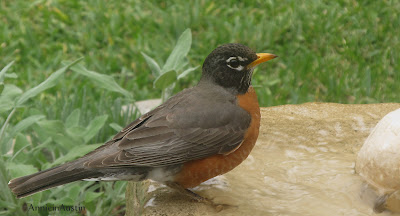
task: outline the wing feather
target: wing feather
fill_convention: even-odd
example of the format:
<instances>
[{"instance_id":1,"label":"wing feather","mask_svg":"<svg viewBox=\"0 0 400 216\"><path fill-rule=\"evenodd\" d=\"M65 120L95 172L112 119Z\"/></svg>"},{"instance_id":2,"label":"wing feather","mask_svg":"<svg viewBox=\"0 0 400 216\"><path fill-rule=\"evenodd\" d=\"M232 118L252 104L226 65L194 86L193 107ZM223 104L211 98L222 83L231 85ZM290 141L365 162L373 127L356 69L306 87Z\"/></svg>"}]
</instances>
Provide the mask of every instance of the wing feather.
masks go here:
<instances>
[{"instance_id":1,"label":"wing feather","mask_svg":"<svg viewBox=\"0 0 400 216\"><path fill-rule=\"evenodd\" d=\"M130 124L114 137L112 141L108 143L113 147L102 149L115 152L99 153L91 156L91 160L85 164L90 167L106 167L137 166L158 167L179 164L184 162L203 158L217 154L228 154L242 143L246 131L250 124L251 119L249 113L237 106L236 97L229 98L217 95L214 100L202 101L202 97L196 94L196 90L192 90L172 98L168 101L154 110L144 115ZM219 109L210 108L210 103ZM182 106L182 104L191 104L191 106Z\"/></svg>"}]
</instances>

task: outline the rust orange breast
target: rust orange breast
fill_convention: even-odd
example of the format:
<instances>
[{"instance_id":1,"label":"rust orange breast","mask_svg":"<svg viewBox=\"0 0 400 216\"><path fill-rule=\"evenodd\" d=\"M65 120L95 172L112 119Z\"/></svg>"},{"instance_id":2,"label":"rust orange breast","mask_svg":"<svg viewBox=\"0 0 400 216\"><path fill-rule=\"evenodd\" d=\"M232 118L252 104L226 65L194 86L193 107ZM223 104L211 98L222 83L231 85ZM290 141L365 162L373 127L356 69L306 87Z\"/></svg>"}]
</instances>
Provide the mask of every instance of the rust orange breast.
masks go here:
<instances>
[{"instance_id":1,"label":"rust orange breast","mask_svg":"<svg viewBox=\"0 0 400 216\"><path fill-rule=\"evenodd\" d=\"M222 155L216 155L203 159L191 161L184 164L181 171L176 176L174 180L185 188L192 188L209 179L228 172L237 166L248 157L255 144L258 137L260 124L260 110L256 94L253 88L251 86L246 94L238 96L238 104L251 115L251 121L250 126L246 132L242 144L236 149L228 154Z\"/></svg>"}]
</instances>

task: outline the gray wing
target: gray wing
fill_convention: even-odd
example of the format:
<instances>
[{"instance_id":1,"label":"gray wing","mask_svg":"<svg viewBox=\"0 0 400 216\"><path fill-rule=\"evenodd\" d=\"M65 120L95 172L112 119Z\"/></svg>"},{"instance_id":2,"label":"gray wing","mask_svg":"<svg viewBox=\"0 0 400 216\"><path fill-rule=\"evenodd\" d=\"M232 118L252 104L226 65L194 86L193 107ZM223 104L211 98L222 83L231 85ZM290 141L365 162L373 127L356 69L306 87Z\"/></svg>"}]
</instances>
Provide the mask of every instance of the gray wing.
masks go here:
<instances>
[{"instance_id":1,"label":"gray wing","mask_svg":"<svg viewBox=\"0 0 400 216\"><path fill-rule=\"evenodd\" d=\"M96 156L85 162L85 166L96 168L104 167L143 166L155 167L179 164L189 161L208 157L212 155L228 153L239 146L242 142L246 131L250 124L251 118L248 112L236 105L236 98L219 97L217 94L212 100L203 98L193 88L177 95L158 107L154 110L142 116L130 124L119 133L110 141L98 149L99 154L94 153Z\"/></svg>"}]
</instances>

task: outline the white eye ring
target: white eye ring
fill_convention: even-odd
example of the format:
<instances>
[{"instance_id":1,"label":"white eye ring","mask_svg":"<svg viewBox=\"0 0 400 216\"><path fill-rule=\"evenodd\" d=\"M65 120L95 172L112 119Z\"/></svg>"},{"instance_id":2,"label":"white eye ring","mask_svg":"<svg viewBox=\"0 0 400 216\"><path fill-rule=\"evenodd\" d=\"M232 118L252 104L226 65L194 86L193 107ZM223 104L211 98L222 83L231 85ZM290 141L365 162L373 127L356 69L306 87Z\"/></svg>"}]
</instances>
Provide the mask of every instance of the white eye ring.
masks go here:
<instances>
[{"instance_id":1,"label":"white eye ring","mask_svg":"<svg viewBox=\"0 0 400 216\"><path fill-rule=\"evenodd\" d=\"M238 56L239 61L243 62L248 60L248 58L243 58L240 56Z\"/></svg>"},{"instance_id":2,"label":"white eye ring","mask_svg":"<svg viewBox=\"0 0 400 216\"><path fill-rule=\"evenodd\" d=\"M228 67L235 70L240 71L242 71L244 68L244 66L240 65L239 66L235 68L231 66L228 64L227 65Z\"/></svg>"},{"instance_id":3,"label":"white eye ring","mask_svg":"<svg viewBox=\"0 0 400 216\"><path fill-rule=\"evenodd\" d=\"M241 62L247 61L249 59L247 58L243 58L240 56L236 57L231 57L226 60L227 63L235 59L237 59Z\"/></svg>"},{"instance_id":4,"label":"white eye ring","mask_svg":"<svg viewBox=\"0 0 400 216\"><path fill-rule=\"evenodd\" d=\"M227 59L226 62L228 63L232 61L232 60L236 60L238 58L236 57L231 57Z\"/></svg>"},{"instance_id":5,"label":"white eye ring","mask_svg":"<svg viewBox=\"0 0 400 216\"><path fill-rule=\"evenodd\" d=\"M243 67L240 63L246 61L243 59L247 59L248 58L243 58L239 56L237 57L231 57L226 60L227 64L228 67L235 70L240 71L241 71L244 69L244 65ZM237 61L239 65L236 67L231 66L229 63L232 61L233 61L235 60Z\"/></svg>"}]
</instances>

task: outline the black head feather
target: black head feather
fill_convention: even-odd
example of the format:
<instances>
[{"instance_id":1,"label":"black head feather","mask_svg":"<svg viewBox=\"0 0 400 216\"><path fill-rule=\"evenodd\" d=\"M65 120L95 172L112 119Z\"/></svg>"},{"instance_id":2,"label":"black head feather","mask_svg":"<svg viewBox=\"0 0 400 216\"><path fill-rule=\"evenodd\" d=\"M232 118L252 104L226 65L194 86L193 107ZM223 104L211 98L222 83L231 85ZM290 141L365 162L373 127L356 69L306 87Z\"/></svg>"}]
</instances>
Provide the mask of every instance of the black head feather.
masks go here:
<instances>
[{"instance_id":1,"label":"black head feather","mask_svg":"<svg viewBox=\"0 0 400 216\"><path fill-rule=\"evenodd\" d=\"M253 70L252 68L246 68L250 63L257 59L256 53L248 47L244 45L235 43L231 43L229 44L225 44L218 47L209 54L205 60L203 65L202 76L202 80L210 80L215 83L225 88L231 89L235 91L240 94L246 93L251 83L251 78Z\"/></svg>"}]
</instances>

